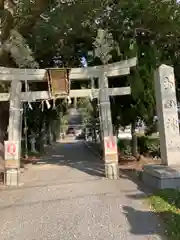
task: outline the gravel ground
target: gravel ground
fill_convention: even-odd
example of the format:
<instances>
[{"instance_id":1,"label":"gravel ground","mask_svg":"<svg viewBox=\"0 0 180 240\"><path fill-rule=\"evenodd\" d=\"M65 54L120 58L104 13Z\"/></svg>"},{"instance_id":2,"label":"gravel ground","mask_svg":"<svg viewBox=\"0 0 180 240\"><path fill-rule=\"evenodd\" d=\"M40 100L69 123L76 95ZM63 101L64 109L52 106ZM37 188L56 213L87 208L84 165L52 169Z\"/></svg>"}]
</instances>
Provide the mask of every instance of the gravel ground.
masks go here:
<instances>
[{"instance_id":1,"label":"gravel ground","mask_svg":"<svg viewBox=\"0 0 180 240\"><path fill-rule=\"evenodd\" d=\"M25 183L19 189L6 189L0 192L0 240L94 240L129 240L166 239L160 234L163 232L158 219L148 208L143 199L144 193L137 189L136 184L123 176L118 180L107 180L102 177L104 169L100 161L86 148L82 142L75 142L73 143L63 143L54 145L48 152L46 157L39 163L30 167L21 177L21 182Z\"/></svg>"}]
</instances>

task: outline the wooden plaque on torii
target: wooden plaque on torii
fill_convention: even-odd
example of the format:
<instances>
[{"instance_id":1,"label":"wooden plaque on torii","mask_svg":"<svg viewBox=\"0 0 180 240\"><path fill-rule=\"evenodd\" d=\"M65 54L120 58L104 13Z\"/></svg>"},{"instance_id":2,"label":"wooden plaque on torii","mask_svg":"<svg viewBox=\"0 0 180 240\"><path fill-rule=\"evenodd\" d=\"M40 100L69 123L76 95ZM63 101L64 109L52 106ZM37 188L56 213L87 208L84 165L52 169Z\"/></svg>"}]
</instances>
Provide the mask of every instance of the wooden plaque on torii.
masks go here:
<instances>
[{"instance_id":1,"label":"wooden plaque on torii","mask_svg":"<svg viewBox=\"0 0 180 240\"><path fill-rule=\"evenodd\" d=\"M70 91L70 87L69 72L71 70L67 69L47 69L47 74L46 74L50 89L49 89L53 97L54 96L62 95L64 96L68 96Z\"/></svg>"}]
</instances>

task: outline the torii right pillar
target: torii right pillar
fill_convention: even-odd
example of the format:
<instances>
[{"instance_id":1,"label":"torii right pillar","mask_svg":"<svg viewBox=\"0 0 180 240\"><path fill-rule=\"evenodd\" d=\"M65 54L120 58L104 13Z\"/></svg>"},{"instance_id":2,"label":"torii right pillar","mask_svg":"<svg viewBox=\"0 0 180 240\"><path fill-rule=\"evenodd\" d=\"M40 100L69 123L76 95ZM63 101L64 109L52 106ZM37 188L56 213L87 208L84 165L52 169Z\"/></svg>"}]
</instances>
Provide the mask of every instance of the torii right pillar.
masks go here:
<instances>
[{"instance_id":1,"label":"torii right pillar","mask_svg":"<svg viewBox=\"0 0 180 240\"><path fill-rule=\"evenodd\" d=\"M101 131L103 142L102 141L103 147L103 158L105 162L105 172L106 178L111 179L118 179L119 177L118 155L117 147L117 143L116 136L113 135L113 128L111 114L111 109L109 96L108 91L108 78L106 73L104 68L104 70L99 78L99 101L100 109Z\"/></svg>"}]
</instances>

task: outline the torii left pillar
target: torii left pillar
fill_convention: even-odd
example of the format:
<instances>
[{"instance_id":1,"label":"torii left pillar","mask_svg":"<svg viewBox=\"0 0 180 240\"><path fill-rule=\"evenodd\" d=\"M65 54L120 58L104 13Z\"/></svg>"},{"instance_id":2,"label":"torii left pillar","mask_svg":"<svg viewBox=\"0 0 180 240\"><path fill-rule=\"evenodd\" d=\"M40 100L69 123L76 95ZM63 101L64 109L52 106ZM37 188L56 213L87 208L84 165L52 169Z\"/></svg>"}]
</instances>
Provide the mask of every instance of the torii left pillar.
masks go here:
<instances>
[{"instance_id":1,"label":"torii left pillar","mask_svg":"<svg viewBox=\"0 0 180 240\"><path fill-rule=\"evenodd\" d=\"M20 165L21 151L21 139L22 117L22 112L21 93L22 85L21 81L16 80L12 80L11 84L10 95L9 116L8 138L8 141L5 142L5 160L6 176L5 181L6 179L6 185L11 186L18 186L19 184Z\"/></svg>"},{"instance_id":2,"label":"torii left pillar","mask_svg":"<svg viewBox=\"0 0 180 240\"><path fill-rule=\"evenodd\" d=\"M103 149L103 156L105 163L105 172L106 178L111 179L118 179L119 177L118 155L116 136L113 136L113 128L111 114L111 109L109 96L108 91L108 78L105 70L104 67L102 73L101 71L101 75L99 78L99 89L100 87L99 96L100 113L101 125L101 130Z\"/></svg>"}]
</instances>

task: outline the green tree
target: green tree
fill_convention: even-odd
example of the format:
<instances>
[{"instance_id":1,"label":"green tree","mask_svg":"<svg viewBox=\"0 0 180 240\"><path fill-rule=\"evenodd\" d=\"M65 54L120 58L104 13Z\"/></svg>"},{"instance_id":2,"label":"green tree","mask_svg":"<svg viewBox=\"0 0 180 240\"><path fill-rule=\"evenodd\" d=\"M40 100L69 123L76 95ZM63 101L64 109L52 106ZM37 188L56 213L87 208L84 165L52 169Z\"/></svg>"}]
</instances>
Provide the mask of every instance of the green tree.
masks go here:
<instances>
[{"instance_id":1,"label":"green tree","mask_svg":"<svg viewBox=\"0 0 180 240\"><path fill-rule=\"evenodd\" d=\"M31 68L53 66L53 60L56 56L59 60L59 66L80 66L79 58L83 55L88 55L89 50L93 51L94 47L93 43L99 28L109 33L108 38L110 42L111 57L106 61L96 52L95 53L100 56L92 60L90 64L101 64L101 62L109 62L125 59L136 56L138 57L138 65L133 71L131 75L128 79L132 89L131 97L124 101L120 110L113 108L113 111L117 112L121 111L121 119L124 124L130 122L134 127L138 118L142 119L149 123L154 115L155 109L153 74L154 69L161 63L165 63L175 65L175 70L178 74L179 66L180 12L180 5L174 0L165 1L163 0L130 0L114 1L110 0L106 1L76 1L61 3L57 0L50 1L44 0L26 0L17 2L10 0L0 0L1 37L0 54L0 65L4 66L27 67Z\"/></svg>"},{"instance_id":2,"label":"green tree","mask_svg":"<svg viewBox=\"0 0 180 240\"><path fill-rule=\"evenodd\" d=\"M141 119L150 124L155 113L154 85L153 74L156 67L162 63L171 64L175 64L179 58L179 42L178 40L180 36L180 17L179 4L175 1L159 1L149 0L135 1L130 0L126 1L118 1L111 5L109 16L105 17L102 23L112 34L114 39L119 46L120 53L116 59L126 59L133 56L137 56L138 60L138 64L128 79L132 92L131 96L127 99L124 98L124 102L119 110L115 111L120 113L121 124L125 125L130 123L132 124L133 142L133 154L136 155L136 143L135 128L137 120Z\"/></svg>"},{"instance_id":3,"label":"green tree","mask_svg":"<svg viewBox=\"0 0 180 240\"><path fill-rule=\"evenodd\" d=\"M0 60L0 64L4 66L9 66L26 67L30 68L37 67L40 65L52 65L52 58L57 55L61 57L63 65L68 63L72 65L79 63L76 58L78 58L77 49L80 45L87 46L90 41L88 40L93 28L89 27L95 25L94 20L103 7L102 3L99 0L87 3L88 2L79 0L75 1L64 1L54 0L50 1L46 0L33 0L35 1L25 0L16 2L12 0L0 0L0 15L1 23L0 27L1 33Z\"/></svg>"}]
</instances>

